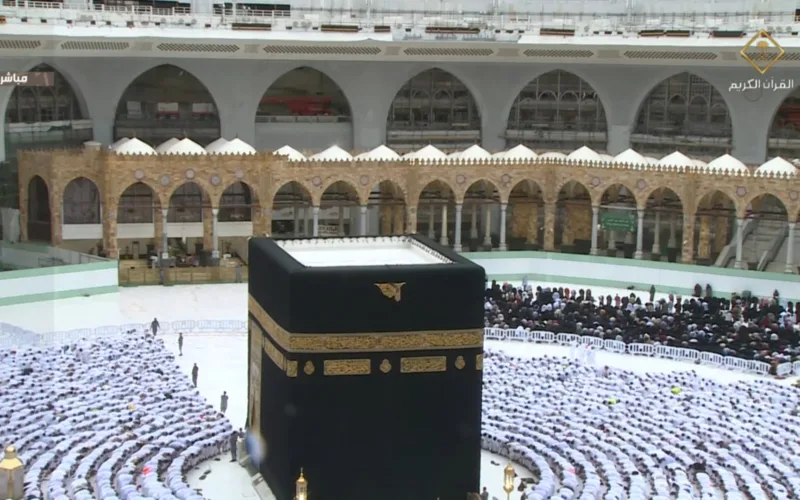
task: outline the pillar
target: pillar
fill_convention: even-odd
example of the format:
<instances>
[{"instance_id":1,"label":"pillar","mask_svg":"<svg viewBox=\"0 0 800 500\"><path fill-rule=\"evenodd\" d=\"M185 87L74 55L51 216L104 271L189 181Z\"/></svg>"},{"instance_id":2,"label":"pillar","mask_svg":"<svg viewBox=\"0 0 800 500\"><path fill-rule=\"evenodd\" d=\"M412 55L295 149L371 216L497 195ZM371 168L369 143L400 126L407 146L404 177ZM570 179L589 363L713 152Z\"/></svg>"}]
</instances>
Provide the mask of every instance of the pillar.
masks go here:
<instances>
[{"instance_id":1,"label":"pillar","mask_svg":"<svg viewBox=\"0 0 800 500\"><path fill-rule=\"evenodd\" d=\"M678 248L676 237L677 225L677 214L673 213L670 218L670 232L667 247L671 249L674 248Z\"/></svg>"},{"instance_id":2,"label":"pillar","mask_svg":"<svg viewBox=\"0 0 800 500\"><path fill-rule=\"evenodd\" d=\"M738 269L742 269L743 264L742 260L743 256L743 228L745 219L741 218L737 218L736 248L735 267Z\"/></svg>"},{"instance_id":3,"label":"pillar","mask_svg":"<svg viewBox=\"0 0 800 500\"><path fill-rule=\"evenodd\" d=\"M117 207L107 205L105 212L103 215L103 245L107 257L113 259L118 259L119 257L117 229Z\"/></svg>"},{"instance_id":4,"label":"pillar","mask_svg":"<svg viewBox=\"0 0 800 500\"><path fill-rule=\"evenodd\" d=\"M359 208L359 232L360 236L366 236L367 230L367 206L362 204Z\"/></svg>"},{"instance_id":5,"label":"pillar","mask_svg":"<svg viewBox=\"0 0 800 500\"><path fill-rule=\"evenodd\" d=\"M715 221L714 242L714 253L718 255L729 242L729 227L728 218L723 216L718 216Z\"/></svg>"},{"instance_id":6,"label":"pillar","mask_svg":"<svg viewBox=\"0 0 800 500\"><path fill-rule=\"evenodd\" d=\"M210 249L213 251L213 241L214 237L213 220L213 209L210 207L203 207L202 212L203 242L203 247L206 251Z\"/></svg>"},{"instance_id":7,"label":"pillar","mask_svg":"<svg viewBox=\"0 0 800 500\"><path fill-rule=\"evenodd\" d=\"M503 202L500 206L501 213L500 222L499 251L508 251L506 239L507 223L507 212L508 204Z\"/></svg>"},{"instance_id":8,"label":"pillar","mask_svg":"<svg viewBox=\"0 0 800 500\"><path fill-rule=\"evenodd\" d=\"M492 213L490 205L485 205L485 224L484 231L483 246L492 249L491 228L491 219Z\"/></svg>"},{"instance_id":9,"label":"pillar","mask_svg":"<svg viewBox=\"0 0 800 500\"><path fill-rule=\"evenodd\" d=\"M429 208L428 234L428 238L433 239L435 238L435 205L430 203Z\"/></svg>"},{"instance_id":10,"label":"pillar","mask_svg":"<svg viewBox=\"0 0 800 500\"><path fill-rule=\"evenodd\" d=\"M312 237L319 237L319 219L320 207L315 205L312 209L313 216Z\"/></svg>"},{"instance_id":11,"label":"pillar","mask_svg":"<svg viewBox=\"0 0 800 500\"><path fill-rule=\"evenodd\" d=\"M409 203L405 205L407 211L406 218L406 234L413 234L417 232L417 211L418 201L413 203Z\"/></svg>"},{"instance_id":12,"label":"pillar","mask_svg":"<svg viewBox=\"0 0 800 500\"><path fill-rule=\"evenodd\" d=\"M661 218L660 211L656 211L655 215L654 226L654 241L652 249L652 255L661 255L660 234L661 222Z\"/></svg>"},{"instance_id":13,"label":"pillar","mask_svg":"<svg viewBox=\"0 0 800 500\"><path fill-rule=\"evenodd\" d=\"M462 251L461 233L462 219L463 203L455 203L455 234L454 249L457 253Z\"/></svg>"},{"instance_id":14,"label":"pillar","mask_svg":"<svg viewBox=\"0 0 800 500\"><path fill-rule=\"evenodd\" d=\"M448 234L447 203L446 201L442 208L442 214L441 223L442 227L441 229L440 244L447 246L449 243L448 238Z\"/></svg>"},{"instance_id":15,"label":"pillar","mask_svg":"<svg viewBox=\"0 0 800 500\"><path fill-rule=\"evenodd\" d=\"M304 209L304 235L307 237L312 236L311 219L312 214L312 210L309 210L310 207L306 206Z\"/></svg>"},{"instance_id":16,"label":"pillar","mask_svg":"<svg viewBox=\"0 0 800 500\"><path fill-rule=\"evenodd\" d=\"M161 214L161 209L154 207L153 211L154 233L153 246L159 256L163 252L161 244L164 232L166 229L166 225L164 224L164 220ZM159 203L156 200L155 203Z\"/></svg>"},{"instance_id":17,"label":"pillar","mask_svg":"<svg viewBox=\"0 0 800 500\"><path fill-rule=\"evenodd\" d=\"M293 204L293 215L294 221L293 225L294 229L294 236L299 238L300 234L300 210L301 210L297 204Z\"/></svg>"},{"instance_id":18,"label":"pillar","mask_svg":"<svg viewBox=\"0 0 800 500\"><path fill-rule=\"evenodd\" d=\"M792 222L788 222L788 236L786 264L784 273L794 274L794 253L795 231L796 223Z\"/></svg>"},{"instance_id":19,"label":"pillar","mask_svg":"<svg viewBox=\"0 0 800 500\"><path fill-rule=\"evenodd\" d=\"M167 220L169 209L161 209L162 227L161 252L162 260L169 259L168 234L168 222Z\"/></svg>"},{"instance_id":20,"label":"pillar","mask_svg":"<svg viewBox=\"0 0 800 500\"><path fill-rule=\"evenodd\" d=\"M686 264L694 264L694 245L695 223L695 214L683 216L683 236L681 256L681 263Z\"/></svg>"},{"instance_id":21,"label":"pillar","mask_svg":"<svg viewBox=\"0 0 800 500\"><path fill-rule=\"evenodd\" d=\"M478 208L477 204L473 203L472 206L471 218L470 239L473 240L478 240L477 214Z\"/></svg>"},{"instance_id":22,"label":"pillar","mask_svg":"<svg viewBox=\"0 0 800 500\"><path fill-rule=\"evenodd\" d=\"M592 206L592 216L591 239L591 244L590 255L598 255L598 236L599 214L600 206Z\"/></svg>"},{"instance_id":23,"label":"pillar","mask_svg":"<svg viewBox=\"0 0 800 500\"><path fill-rule=\"evenodd\" d=\"M706 215L699 217L699 232L697 258L703 260L708 260L711 256L711 217Z\"/></svg>"},{"instance_id":24,"label":"pillar","mask_svg":"<svg viewBox=\"0 0 800 500\"><path fill-rule=\"evenodd\" d=\"M607 230L607 236L608 250L615 251L616 249L616 231L611 230Z\"/></svg>"},{"instance_id":25,"label":"pillar","mask_svg":"<svg viewBox=\"0 0 800 500\"><path fill-rule=\"evenodd\" d=\"M339 206L338 227L338 234L339 236L343 236L345 235L344 228L344 216L345 206L341 205L343 206Z\"/></svg>"},{"instance_id":26,"label":"pillar","mask_svg":"<svg viewBox=\"0 0 800 500\"><path fill-rule=\"evenodd\" d=\"M634 254L634 259L641 260L643 256L643 247L644 225L645 209L637 209L637 223L636 246L636 250Z\"/></svg>"},{"instance_id":27,"label":"pillar","mask_svg":"<svg viewBox=\"0 0 800 500\"><path fill-rule=\"evenodd\" d=\"M405 218L405 208L402 204L398 204L393 206L392 210L393 214L393 235L403 235L405 232L404 222Z\"/></svg>"},{"instance_id":28,"label":"pillar","mask_svg":"<svg viewBox=\"0 0 800 500\"><path fill-rule=\"evenodd\" d=\"M263 236L271 234L272 222L272 210L269 208L261 208L260 203L252 206L251 212L252 218L252 230L254 236ZM295 217L295 223L298 221ZM295 224L295 232L297 227Z\"/></svg>"},{"instance_id":29,"label":"pillar","mask_svg":"<svg viewBox=\"0 0 800 500\"><path fill-rule=\"evenodd\" d=\"M545 203L544 224L544 240L543 247L545 251L553 252L555 248L555 232L556 210L556 203Z\"/></svg>"},{"instance_id":30,"label":"pillar","mask_svg":"<svg viewBox=\"0 0 800 500\"><path fill-rule=\"evenodd\" d=\"M211 208L212 216L212 259L219 259L220 257L219 247L218 228L218 220L219 208Z\"/></svg>"},{"instance_id":31,"label":"pillar","mask_svg":"<svg viewBox=\"0 0 800 500\"><path fill-rule=\"evenodd\" d=\"M51 243L54 247L60 245L63 241L62 235L63 213L63 200L61 194L51 194L50 199L51 221Z\"/></svg>"}]
</instances>

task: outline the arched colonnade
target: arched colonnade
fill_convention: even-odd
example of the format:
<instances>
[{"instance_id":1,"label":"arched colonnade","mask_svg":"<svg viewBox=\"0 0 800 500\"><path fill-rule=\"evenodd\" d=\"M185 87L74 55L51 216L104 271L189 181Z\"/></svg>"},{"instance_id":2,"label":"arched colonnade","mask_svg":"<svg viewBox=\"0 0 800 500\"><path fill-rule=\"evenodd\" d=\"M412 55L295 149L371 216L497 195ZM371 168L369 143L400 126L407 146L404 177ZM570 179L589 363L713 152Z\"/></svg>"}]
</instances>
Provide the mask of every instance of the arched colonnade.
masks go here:
<instances>
[{"instance_id":1,"label":"arched colonnade","mask_svg":"<svg viewBox=\"0 0 800 500\"><path fill-rule=\"evenodd\" d=\"M117 234L119 224L154 224L154 244L165 252L168 234L164 229L170 223L202 223L202 245L218 253L219 223L235 222L252 224L252 234L280 237L423 233L459 251L498 250L538 250L710 264L751 219L774 219L790 236L790 254L800 205L800 184L795 179L731 175L668 168L617 165L603 166L557 159L528 162L478 161L460 164L371 161L320 162L289 162L283 157L266 154L246 156L125 156L90 150L81 152L55 151L25 151L20 158L20 190L23 239L37 238L49 226L52 243L60 244L62 227L69 223L101 224L105 254L118 257ZM87 193L81 206L64 206L64 195L72 189ZM273 215L283 209L293 214L285 224L273 223ZM371 208L379 214L377 225L368 228L367 212ZM738 267L744 266L740 236L734 252Z\"/></svg>"}]
</instances>

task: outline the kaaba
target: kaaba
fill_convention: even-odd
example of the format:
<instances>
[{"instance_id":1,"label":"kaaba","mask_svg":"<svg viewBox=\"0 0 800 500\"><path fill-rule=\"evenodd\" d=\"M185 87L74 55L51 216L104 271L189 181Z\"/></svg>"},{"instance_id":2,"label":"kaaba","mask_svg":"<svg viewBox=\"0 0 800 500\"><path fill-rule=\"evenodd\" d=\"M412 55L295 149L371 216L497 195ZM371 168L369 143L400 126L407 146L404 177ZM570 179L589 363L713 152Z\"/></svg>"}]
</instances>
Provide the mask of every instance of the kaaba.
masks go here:
<instances>
[{"instance_id":1,"label":"kaaba","mask_svg":"<svg viewBox=\"0 0 800 500\"><path fill-rule=\"evenodd\" d=\"M278 500L291 500L301 468L308 485L310 500L463 500L479 488L485 270L453 251L420 235L389 237L292 239L251 238L249 242L249 428L260 433L267 451L258 469Z\"/></svg>"}]
</instances>

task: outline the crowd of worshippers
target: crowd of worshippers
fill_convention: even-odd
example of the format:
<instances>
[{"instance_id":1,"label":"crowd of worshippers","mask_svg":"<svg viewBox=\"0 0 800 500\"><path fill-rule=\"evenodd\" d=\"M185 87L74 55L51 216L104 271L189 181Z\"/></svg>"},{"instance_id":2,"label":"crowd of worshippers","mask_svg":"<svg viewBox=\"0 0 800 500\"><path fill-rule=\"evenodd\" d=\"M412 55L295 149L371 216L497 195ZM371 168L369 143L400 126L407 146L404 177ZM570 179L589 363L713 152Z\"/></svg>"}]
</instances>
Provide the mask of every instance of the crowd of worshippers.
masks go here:
<instances>
[{"instance_id":1,"label":"crowd of worshippers","mask_svg":"<svg viewBox=\"0 0 800 500\"><path fill-rule=\"evenodd\" d=\"M767 380L724 383L700 377L694 371L647 374L587 365L567 358L515 358L501 351L486 349L484 368L482 447L525 468L517 471L514 498L525 500L562 499L603 500L779 499L800 498L800 453L796 444L800 430L800 389ZM503 491L487 491L486 497L507 498ZM503 464L496 463L500 475Z\"/></svg>"},{"instance_id":2,"label":"crowd of worshippers","mask_svg":"<svg viewBox=\"0 0 800 500\"><path fill-rule=\"evenodd\" d=\"M800 304L782 303L777 292L771 297L761 298L734 295L729 298L714 297L710 288L702 289L698 284L692 297L682 297L673 295L657 300L655 287L651 287L649 295L644 301L633 292L628 296L593 296L591 289L534 286L524 282L521 287L493 282L486 290L485 327L575 334L632 343L649 343L714 352L718 354L775 363L795 361L800 353Z\"/></svg>"},{"instance_id":3,"label":"crowd of worshippers","mask_svg":"<svg viewBox=\"0 0 800 500\"><path fill-rule=\"evenodd\" d=\"M174 357L156 335L133 333L122 337L88 341L61 347L0 350L0 446L14 445L26 466L24 496L25 500L81 500L97 498L107 500L140 500L147 497L165 500L203 500L202 493L189 487L185 475L200 462L213 458L235 446L243 431L234 430L225 415L207 403L193 384L179 369ZM222 400L227 407L227 393Z\"/></svg>"}]
</instances>

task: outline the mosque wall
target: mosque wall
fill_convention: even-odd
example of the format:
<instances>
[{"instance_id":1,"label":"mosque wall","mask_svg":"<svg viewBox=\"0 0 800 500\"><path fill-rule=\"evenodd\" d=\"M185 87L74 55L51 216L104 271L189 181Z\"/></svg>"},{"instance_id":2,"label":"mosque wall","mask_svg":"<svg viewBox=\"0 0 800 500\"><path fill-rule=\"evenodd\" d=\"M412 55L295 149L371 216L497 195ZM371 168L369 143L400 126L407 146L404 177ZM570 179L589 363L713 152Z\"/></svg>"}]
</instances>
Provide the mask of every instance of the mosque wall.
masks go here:
<instances>
[{"instance_id":1,"label":"mosque wall","mask_svg":"<svg viewBox=\"0 0 800 500\"><path fill-rule=\"evenodd\" d=\"M467 255L471 260L484 268L490 280L507 281L521 281L525 276L532 282L555 285L569 283L580 285L609 287L647 291L654 284L659 293L672 293L683 296L690 296L695 285L699 284L705 289L706 284L710 284L715 295L725 297L748 290L757 296L771 296L777 288L782 297L790 301L800 299L800 278L796 275L762 272L758 273L724 268L690 266L660 262L625 260L604 257L540 252L515 252L510 254L490 253L474 253Z\"/></svg>"}]
</instances>

